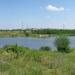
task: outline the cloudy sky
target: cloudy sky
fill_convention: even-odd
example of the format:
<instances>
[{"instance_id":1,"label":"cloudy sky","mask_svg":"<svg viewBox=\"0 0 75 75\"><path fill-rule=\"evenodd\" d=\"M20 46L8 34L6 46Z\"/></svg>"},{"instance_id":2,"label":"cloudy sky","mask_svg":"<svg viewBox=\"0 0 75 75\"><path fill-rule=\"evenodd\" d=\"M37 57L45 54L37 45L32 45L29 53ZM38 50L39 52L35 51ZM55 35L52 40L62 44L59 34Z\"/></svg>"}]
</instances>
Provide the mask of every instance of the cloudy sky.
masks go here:
<instances>
[{"instance_id":1,"label":"cloudy sky","mask_svg":"<svg viewBox=\"0 0 75 75\"><path fill-rule=\"evenodd\" d=\"M67 28L71 29L69 28L73 28L74 30L75 26L75 0L0 0L0 29L3 28L63 28L63 25L65 29Z\"/></svg>"}]
</instances>

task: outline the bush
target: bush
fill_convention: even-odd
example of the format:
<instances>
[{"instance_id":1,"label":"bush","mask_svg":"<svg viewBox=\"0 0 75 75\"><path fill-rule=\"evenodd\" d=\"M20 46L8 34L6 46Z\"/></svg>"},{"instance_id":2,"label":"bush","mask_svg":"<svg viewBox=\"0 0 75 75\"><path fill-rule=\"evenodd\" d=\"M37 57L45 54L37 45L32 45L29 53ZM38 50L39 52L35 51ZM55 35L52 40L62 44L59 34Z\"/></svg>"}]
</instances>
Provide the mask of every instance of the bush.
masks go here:
<instances>
[{"instance_id":1,"label":"bush","mask_svg":"<svg viewBox=\"0 0 75 75\"><path fill-rule=\"evenodd\" d=\"M56 46L58 51L61 52L69 52L69 46L70 42L68 38L65 36L60 36L56 38L55 43Z\"/></svg>"},{"instance_id":2,"label":"bush","mask_svg":"<svg viewBox=\"0 0 75 75\"><path fill-rule=\"evenodd\" d=\"M8 45L4 46L4 49L8 52L10 53L11 51L17 54L21 54L25 53L25 52L27 48L19 46L17 44L15 45Z\"/></svg>"},{"instance_id":3,"label":"bush","mask_svg":"<svg viewBox=\"0 0 75 75\"><path fill-rule=\"evenodd\" d=\"M50 47L44 46L46 47L41 47L40 50L43 51L50 51L51 50Z\"/></svg>"}]
</instances>

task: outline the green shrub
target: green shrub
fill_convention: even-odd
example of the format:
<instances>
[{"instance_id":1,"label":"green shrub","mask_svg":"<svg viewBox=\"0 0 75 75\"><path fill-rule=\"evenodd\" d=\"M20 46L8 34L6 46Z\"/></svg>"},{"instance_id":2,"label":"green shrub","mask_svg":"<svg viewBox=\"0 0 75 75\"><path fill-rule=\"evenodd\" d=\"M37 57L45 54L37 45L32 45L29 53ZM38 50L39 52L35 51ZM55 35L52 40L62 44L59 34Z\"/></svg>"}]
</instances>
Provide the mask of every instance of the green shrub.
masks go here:
<instances>
[{"instance_id":1,"label":"green shrub","mask_svg":"<svg viewBox=\"0 0 75 75\"><path fill-rule=\"evenodd\" d=\"M50 51L51 50L50 47L44 46L39 49L42 51Z\"/></svg>"},{"instance_id":2,"label":"green shrub","mask_svg":"<svg viewBox=\"0 0 75 75\"><path fill-rule=\"evenodd\" d=\"M18 55L24 54L27 49L27 48L19 46L17 44L15 45L8 45L4 46L4 50L5 50L10 53L11 52L13 52L17 54Z\"/></svg>"},{"instance_id":3,"label":"green shrub","mask_svg":"<svg viewBox=\"0 0 75 75\"><path fill-rule=\"evenodd\" d=\"M65 36L60 36L56 38L55 43L56 47L59 52L69 52L69 46L70 42L68 38Z\"/></svg>"}]
</instances>

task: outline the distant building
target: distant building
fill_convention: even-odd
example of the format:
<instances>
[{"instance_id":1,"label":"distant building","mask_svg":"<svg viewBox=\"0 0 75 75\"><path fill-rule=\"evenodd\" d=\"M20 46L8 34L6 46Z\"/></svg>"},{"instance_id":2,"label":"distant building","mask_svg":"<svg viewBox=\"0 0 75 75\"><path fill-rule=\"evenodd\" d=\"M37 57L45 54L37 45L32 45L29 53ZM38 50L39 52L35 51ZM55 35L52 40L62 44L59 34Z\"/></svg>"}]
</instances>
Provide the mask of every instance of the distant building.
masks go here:
<instances>
[{"instance_id":1,"label":"distant building","mask_svg":"<svg viewBox=\"0 0 75 75\"><path fill-rule=\"evenodd\" d=\"M47 34L43 34L45 35L39 35L40 38L44 37L42 38L49 37L49 35Z\"/></svg>"}]
</instances>

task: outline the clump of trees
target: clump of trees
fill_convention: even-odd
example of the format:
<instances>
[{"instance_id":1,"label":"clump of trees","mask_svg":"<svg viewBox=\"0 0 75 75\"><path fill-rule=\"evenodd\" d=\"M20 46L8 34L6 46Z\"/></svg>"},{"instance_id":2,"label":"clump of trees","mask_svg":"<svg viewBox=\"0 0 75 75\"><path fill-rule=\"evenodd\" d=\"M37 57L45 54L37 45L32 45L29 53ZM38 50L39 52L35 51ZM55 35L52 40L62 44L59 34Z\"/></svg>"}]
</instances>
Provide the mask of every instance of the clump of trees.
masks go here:
<instances>
[{"instance_id":1,"label":"clump of trees","mask_svg":"<svg viewBox=\"0 0 75 75\"><path fill-rule=\"evenodd\" d=\"M34 34L50 34L48 35L53 34L51 35L55 34L53 35L59 35L63 34L68 35L75 35L75 30L68 30L64 29L66 30L60 29L38 29L36 30L31 30L31 33Z\"/></svg>"},{"instance_id":2,"label":"clump of trees","mask_svg":"<svg viewBox=\"0 0 75 75\"><path fill-rule=\"evenodd\" d=\"M70 47L69 46L70 42L67 36L60 36L58 37L57 37L55 41L55 45L58 51L61 52L66 52L66 53L70 51Z\"/></svg>"}]
</instances>

